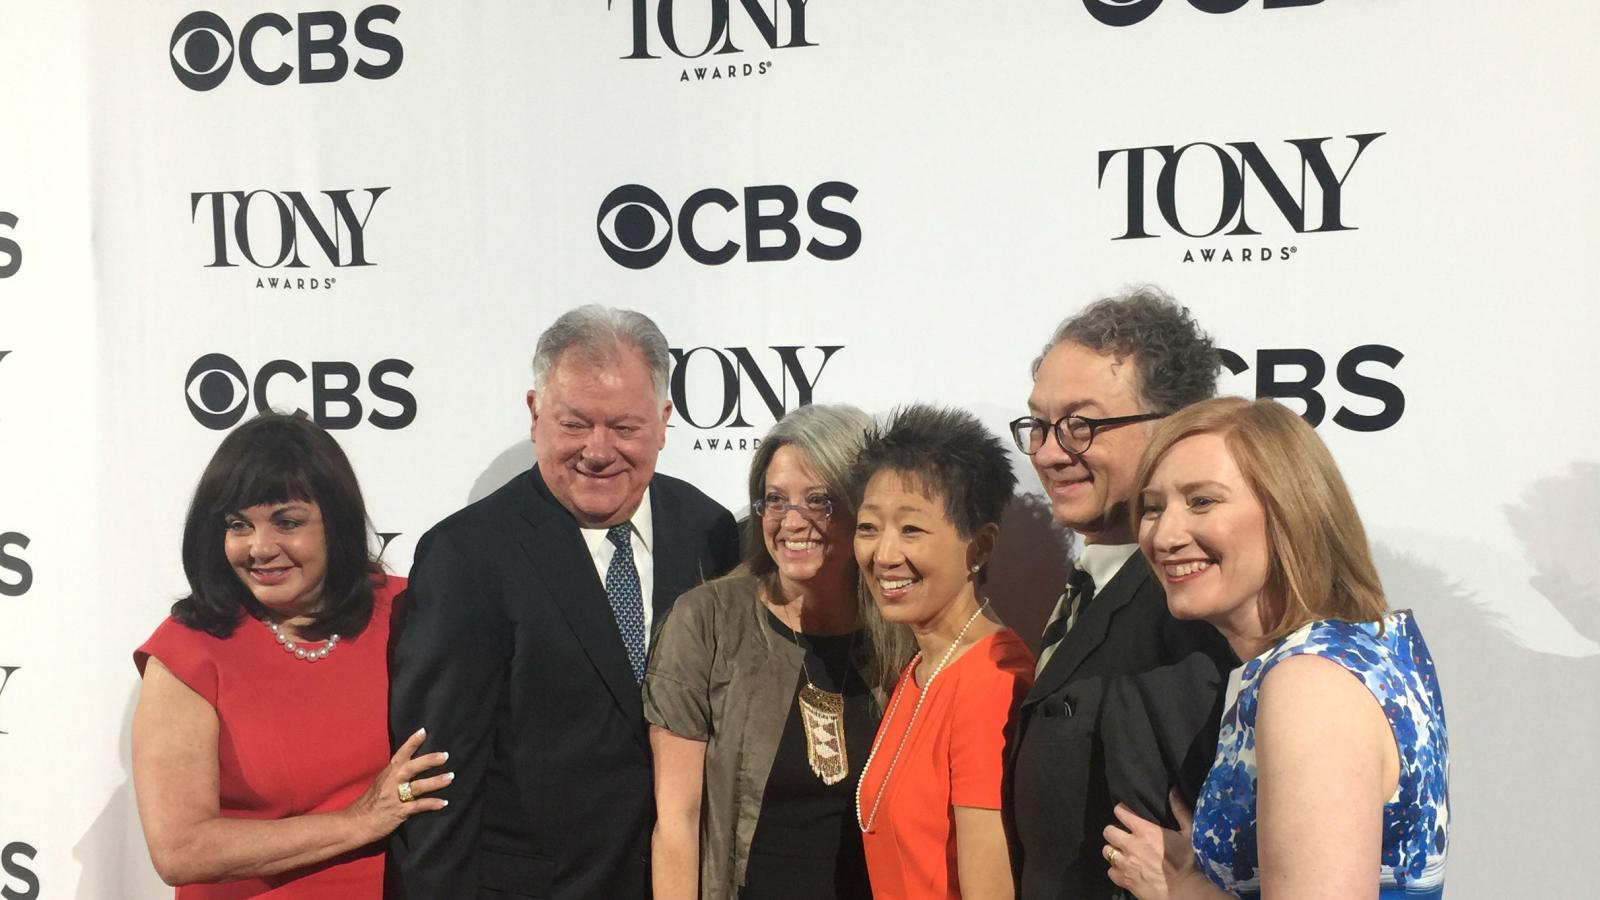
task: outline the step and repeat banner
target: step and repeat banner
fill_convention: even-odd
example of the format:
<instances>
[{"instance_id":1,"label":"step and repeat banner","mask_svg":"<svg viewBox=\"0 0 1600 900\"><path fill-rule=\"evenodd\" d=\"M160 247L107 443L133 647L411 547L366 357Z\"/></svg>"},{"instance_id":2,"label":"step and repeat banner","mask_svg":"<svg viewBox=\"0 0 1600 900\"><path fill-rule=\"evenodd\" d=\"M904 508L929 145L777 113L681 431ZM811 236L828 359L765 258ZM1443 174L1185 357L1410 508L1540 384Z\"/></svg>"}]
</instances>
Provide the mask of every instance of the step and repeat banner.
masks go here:
<instances>
[{"instance_id":1,"label":"step and repeat banner","mask_svg":"<svg viewBox=\"0 0 1600 900\"><path fill-rule=\"evenodd\" d=\"M659 464L738 510L749 453L777 416L811 401L852 402L876 414L917 399L970 407L998 432L1025 409L1030 363L1061 318L1124 285L1159 284L1188 306L1226 351L1226 392L1280 398L1316 424L1354 487L1393 606L1414 608L1438 659L1453 735L1452 897L1587 896L1572 874L1591 852L1600 800L1600 422L1579 388L1600 378L1594 249L1600 235L1595 54L1600 6L1576 0L1517 5L1418 0L577 0L557 3L244 0L0 3L0 817L0 898L169 897L150 867L134 806L127 735L139 684L130 656L185 588L177 551L188 493L224 433L259 409L300 410L333 432L357 465L386 562L403 575L424 529L532 463L524 395L535 337L562 310L586 301L636 308L656 318L673 345L673 426ZM1009 514L993 587L996 603L1024 633L1036 634L1072 554L1019 454L1024 494Z\"/></svg>"}]
</instances>

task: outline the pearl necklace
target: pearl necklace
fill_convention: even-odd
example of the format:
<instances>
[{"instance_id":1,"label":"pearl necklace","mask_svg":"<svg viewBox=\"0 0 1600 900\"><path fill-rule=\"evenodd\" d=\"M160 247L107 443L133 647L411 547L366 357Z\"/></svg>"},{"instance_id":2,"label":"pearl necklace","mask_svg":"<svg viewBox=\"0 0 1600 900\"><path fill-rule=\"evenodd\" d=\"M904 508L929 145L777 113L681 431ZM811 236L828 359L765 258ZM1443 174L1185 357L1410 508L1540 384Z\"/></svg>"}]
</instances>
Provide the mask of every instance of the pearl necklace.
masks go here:
<instances>
[{"instance_id":1,"label":"pearl necklace","mask_svg":"<svg viewBox=\"0 0 1600 900\"><path fill-rule=\"evenodd\" d=\"M871 832L882 800L896 764L907 742L921 708L932 687L935 680L949 662L969 628L990 604L986 597L983 602L967 621L930 675L927 684L923 685L917 701L879 787L870 813L863 819L861 797L862 785L883 740L884 732L881 728L876 736L855 788L855 803L857 824L863 833ZM905 691L899 689L884 722L892 722ZM906 666L901 678L910 678L922 655L920 650Z\"/></svg>"},{"instance_id":2,"label":"pearl necklace","mask_svg":"<svg viewBox=\"0 0 1600 900\"><path fill-rule=\"evenodd\" d=\"M321 648L311 649L291 639L290 635L284 632L280 624L270 619L262 619L263 622L286 652L293 654L298 659L314 662L326 657L337 647L340 637L337 633L330 635Z\"/></svg>"}]
</instances>

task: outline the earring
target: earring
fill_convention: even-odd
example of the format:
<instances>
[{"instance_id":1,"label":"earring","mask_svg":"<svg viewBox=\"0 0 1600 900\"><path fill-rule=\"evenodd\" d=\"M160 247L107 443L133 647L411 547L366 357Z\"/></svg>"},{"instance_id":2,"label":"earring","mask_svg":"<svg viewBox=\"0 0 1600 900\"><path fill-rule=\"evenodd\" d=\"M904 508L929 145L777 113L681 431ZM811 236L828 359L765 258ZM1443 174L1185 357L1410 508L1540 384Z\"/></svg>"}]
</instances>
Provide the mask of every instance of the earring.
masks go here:
<instances>
[{"instance_id":1,"label":"earring","mask_svg":"<svg viewBox=\"0 0 1600 900\"><path fill-rule=\"evenodd\" d=\"M971 573L976 574L981 570L981 564L976 564L971 567Z\"/></svg>"}]
</instances>

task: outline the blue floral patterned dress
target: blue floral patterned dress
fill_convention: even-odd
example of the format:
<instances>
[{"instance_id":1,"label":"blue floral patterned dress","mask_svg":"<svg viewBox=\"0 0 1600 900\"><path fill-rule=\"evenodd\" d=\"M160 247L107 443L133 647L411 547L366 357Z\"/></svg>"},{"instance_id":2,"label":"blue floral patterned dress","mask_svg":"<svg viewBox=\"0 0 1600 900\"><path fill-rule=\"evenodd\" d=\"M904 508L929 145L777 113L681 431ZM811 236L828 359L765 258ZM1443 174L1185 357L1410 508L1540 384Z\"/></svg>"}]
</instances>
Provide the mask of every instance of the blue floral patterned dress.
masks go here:
<instances>
[{"instance_id":1,"label":"blue floral patterned dress","mask_svg":"<svg viewBox=\"0 0 1600 900\"><path fill-rule=\"evenodd\" d=\"M1383 810L1383 845L1378 873L1381 899L1441 898L1448 832L1448 739L1441 696L1431 655L1408 610L1386 616L1382 635L1376 622L1355 624L1331 620L1312 621L1233 673L1228 688L1229 701L1221 721L1218 752L1196 804L1193 837L1198 866L1217 887L1243 898L1259 898L1256 806L1255 726L1260 687L1268 671L1279 662L1294 655L1311 654L1337 662L1363 681L1382 707L1392 729L1401 760L1397 791Z\"/></svg>"}]
</instances>

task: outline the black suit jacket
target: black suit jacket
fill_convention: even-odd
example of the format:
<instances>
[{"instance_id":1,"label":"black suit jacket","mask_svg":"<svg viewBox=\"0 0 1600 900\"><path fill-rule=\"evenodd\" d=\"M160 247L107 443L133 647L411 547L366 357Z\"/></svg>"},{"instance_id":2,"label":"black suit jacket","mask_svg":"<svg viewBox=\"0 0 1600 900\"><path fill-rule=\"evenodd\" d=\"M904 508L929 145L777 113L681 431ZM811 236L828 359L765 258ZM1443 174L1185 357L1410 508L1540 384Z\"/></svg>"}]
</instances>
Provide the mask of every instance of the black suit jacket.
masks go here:
<instances>
[{"instance_id":1,"label":"black suit jacket","mask_svg":"<svg viewBox=\"0 0 1600 900\"><path fill-rule=\"evenodd\" d=\"M1145 818L1176 828L1166 797L1175 786L1191 807L1214 757L1223 689L1235 659L1222 636L1207 623L1176 621L1167 610L1164 593L1141 554L1135 553L1094 597L1044 668L1020 708L1018 736L1007 759L1004 810L1020 898L1024 900L1089 900L1119 896L1101 854L1103 828L1114 821L1113 807L1121 801Z\"/></svg>"},{"instance_id":2,"label":"black suit jacket","mask_svg":"<svg viewBox=\"0 0 1600 900\"><path fill-rule=\"evenodd\" d=\"M536 467L434 526L419 542L391 657L390 728L396 745L421 725L429 730L423 750L447 749L456 781L439 795L451 801L448 809L414 816L396 834L392 857L408 900L649 897L649 836L653 825L652 772L640 694L603 587L574 517L553 498ZM738 557L737 530L731 514L689 484L657 473L651 483L654 622L660 623L678 594L733 567Z\"/></svg>"}]
</instances>

